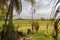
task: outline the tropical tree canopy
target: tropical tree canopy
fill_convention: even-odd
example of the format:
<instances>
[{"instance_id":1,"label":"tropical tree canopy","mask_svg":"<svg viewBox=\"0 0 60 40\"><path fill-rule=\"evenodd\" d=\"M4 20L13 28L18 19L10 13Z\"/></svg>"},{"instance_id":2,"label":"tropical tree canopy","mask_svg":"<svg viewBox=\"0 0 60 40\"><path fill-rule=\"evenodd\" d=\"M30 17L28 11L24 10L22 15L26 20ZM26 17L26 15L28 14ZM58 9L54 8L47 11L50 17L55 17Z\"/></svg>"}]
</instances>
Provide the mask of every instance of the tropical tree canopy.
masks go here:
<instances>
[{"instance_id":1,"label":"tropical tree canopy","mask_svg":"<svg viewBox=\"0 0 60 40\"><path fill-rule=\"evenodd\" d=\"M20 10L21 13L22 9L22 4L21 0L14 0L14 3L13 1L15 8L16 6L16 11Z\"/></svg>"},{"instance_id":2,"label":"tropical tree canopy","mask_svg":"<svg viewBox=\"0 0 60 40\"><path fill-rule=\"evenodd\" d=\"M54 17L56 18L60 11L60 6L59 6L56 11Z\"/></svg>"},{"instance_id":3,"label":"tropical tree canopy","mask_svg":"<svg viewBox=\"0 0 60 40\"><path fill-rule=\"evenodd\" d=\"M53 17L56 18L60 11L60 6L57 5L59 4L60 0L58 0L55 6L53 7L56 8L58 6L58 8L56 9L53 10L55 10L54 13L55 13Z\"/></svg>"},{"instance_id":4,"label":"tropical tree canopy","mask_svg":"<svg viewBox=\"0 0 60 40\"><path fill-rule=\"evenodd\" d=\"M6 9L8 9L8 5L6 1L7 0L0 0L0 17L3 17L1 18L5 17L8 10Z\"/></svg>"},{"instance_id":5,"label":"tropical tree canopy","mask_svg":"<svg viewBox=\"0 0 60 40\"><path fill-rule=\"evenodd\" d=\"M7 2L12 0L0 0L0 17L5 17L7 12L8 12L9 9L8 8L9 6ZM14 5L13 5L15 8L17 12L19 10L20 13L22 10L22 4L21 0L13 0Z\"/></svg>"}]
</instances>

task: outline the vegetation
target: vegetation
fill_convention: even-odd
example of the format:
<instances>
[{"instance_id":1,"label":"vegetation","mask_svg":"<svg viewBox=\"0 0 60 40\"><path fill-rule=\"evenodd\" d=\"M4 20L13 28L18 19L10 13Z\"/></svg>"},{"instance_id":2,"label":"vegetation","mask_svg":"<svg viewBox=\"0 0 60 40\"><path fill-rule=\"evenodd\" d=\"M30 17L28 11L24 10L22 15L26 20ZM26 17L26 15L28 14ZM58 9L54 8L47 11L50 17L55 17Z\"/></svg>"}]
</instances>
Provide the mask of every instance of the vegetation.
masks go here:
<instances>
[{"instance_id":1,"label":"vegetation","mask_svg":"<svg viewBox=\"0 0 60 40\"><path fill-rule=\"evenodd\" d=\"M21 19L21 20L19 20L17 19L17 20L13 20L13 8L15 7L16 11L19 13L22 11L22 3L21 0L0 0L0 19L4 19L4 20L0 20L1 24L0 24L0 28L1 30L0 31L1 40L17 40L20 36L23 36L22 33L25 34L24 37L26 35L30 36L32 38L32 40L40 40L41 39L41 40L53 40L54 39L54 40L59 40L59 30L60 28L58 26L60 26L60 25L58 25L59 24L59 20L57 20L55 19L57 16L59 12L59 8L57 10L54 16L54 18L51 19L44 19L44 18L41 18L40 20L37 21L37 20L33 20L33 14L35 12L35 8L34 7L35 7L36 0L25 0L28 1L29 3L31 3L31 6L32 6L32 21L31 20L28 20L26 19L26 20L23 20ZM37 23L33 24L33 26L30 25L34 22L37 22ZM27 31L29 31L30 34L27 34ZM10 4L7 3L8 1L10 1ZM33 27L35 26L35 29L33 30ZM31 30L33 33L31 33ZM25 40L25 37L24 40ZM48 21L48 20L50 20ZM28 21L26 22L26 21ZM35 30L36 29L36 31ZM39 31L37 32L37 31ZM21 35L19 36L19 35ZM47 38L49 38L47 39ZM59 1L58 1L59 2ZM19 15L20 15L20 14ZM46 20L47 20L47 21ZM54 22L55 21L55 22ZM2 25L3 24L3 25ZM44 37L44 38L43 37Z\"/></svg>"},{"instance_id":2,"label":"vegetation","mask_svg":"<svg viewBox=\"0 0 60 40\"><path fill-rule=\"evenodd\" d=\"M39 23L39 29L37 34L35 30L34 29L34 34L29 34L30 37L32 37L32 40L37 40L35 39L41 40L39 39L44 40L53 40L52 36L54 28L54 24L53 21L39 21L41 20L37 21L39 20L34 20L34 21ZM31 27L32 29L31 24L31 20L13 20L15 30L17 26L19 28L17 30L20 32L22 31L24 34L28 35L27 32L28 29L31 29L32 31ZM2 24L4 24L4 21L2 20L0 22L1 22L0 25L0 27L1 28L3 28L2 27ZM47 28L47 24L49 24L48 29L48 33L45 31L47 31L46 26ZM60 34L59 32L58 39L59 40L60 40L59 37L60 39ZM58 25L60 29L60 25L58 23ZM3 30L1 29L0 28L0 31ZM18 26L19 23L19 27ZM44 24L44 25L43 26L43 24Z\"/></svg>"},{"instance_id":3,"label":"vegetation","mask_svg":"<svg viewBox=\"0 0 60 40\"><path fill-rule=\"evenodd\" d=\"M3 14L3 12L4 10L2 9L6 7L4 6L8 7L8 9L5 9L8 10L7 12L5 11L6 15L5 23L3 27L2 32L0 33L4 34L0 36L2 37L1 40L14 40L15 39L16 40L13 34L15 33L11 30L14 30L12 22L13 16L13 8L15 7L18 12L20 9L20 13L22 9L22 5L21 0L20 1L18 0L1 0L0 2L1 2L0 6L2 14ZM4 32L4 31L6 27L6 31L8 31L8 34ZM7 1L10 1L10 4L8 4ZM8 27L6 26L7 22L8 21ZM8 37L5 37L4 35L7 34L6 36ZM6 19L8 19L8 18L9 16L9 20ZM7 6L6 4L7 4L9 5ZM8 38L8 39L5 38L9 37ZM5 18L5 15L4 16Z\"/></svg>"}]
</instances>

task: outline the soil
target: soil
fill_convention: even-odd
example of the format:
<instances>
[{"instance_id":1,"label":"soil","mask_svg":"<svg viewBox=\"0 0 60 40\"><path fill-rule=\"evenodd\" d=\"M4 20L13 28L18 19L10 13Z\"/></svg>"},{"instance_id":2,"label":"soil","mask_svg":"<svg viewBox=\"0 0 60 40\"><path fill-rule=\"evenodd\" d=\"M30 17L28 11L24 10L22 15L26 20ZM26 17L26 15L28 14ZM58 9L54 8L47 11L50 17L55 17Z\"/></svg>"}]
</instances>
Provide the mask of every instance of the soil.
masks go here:
<instances>
[{"instance_id":1,"label":"soil","mask_svg":"<svg viewBox=\"0 0 60 40\"><path fill-rule=\"evenodd\" d=\"M28 36L22 36L24 37L20 36L19 36L18 40L32 40L32 37Z\"/></svg>"}]
</instances>

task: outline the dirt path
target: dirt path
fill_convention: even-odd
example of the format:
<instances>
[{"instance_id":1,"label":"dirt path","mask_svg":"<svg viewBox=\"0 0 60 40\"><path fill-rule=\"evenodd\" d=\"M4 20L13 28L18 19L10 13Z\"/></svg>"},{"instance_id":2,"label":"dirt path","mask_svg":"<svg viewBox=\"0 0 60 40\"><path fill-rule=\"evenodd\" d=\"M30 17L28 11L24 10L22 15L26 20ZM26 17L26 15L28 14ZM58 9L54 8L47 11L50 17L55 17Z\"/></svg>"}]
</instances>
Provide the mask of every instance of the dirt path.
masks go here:
<instances>
[{"instance_id":1,"label":"dirt path","mask_svg":"<svg viewBox=\"0 0 60 40\"><path fill-rule=\"evenodd\" d=\"M27 37L23 36L23 37L20 36L18 40L32 40L32 37L26 36Z\"/></svg>"}]
</instances>

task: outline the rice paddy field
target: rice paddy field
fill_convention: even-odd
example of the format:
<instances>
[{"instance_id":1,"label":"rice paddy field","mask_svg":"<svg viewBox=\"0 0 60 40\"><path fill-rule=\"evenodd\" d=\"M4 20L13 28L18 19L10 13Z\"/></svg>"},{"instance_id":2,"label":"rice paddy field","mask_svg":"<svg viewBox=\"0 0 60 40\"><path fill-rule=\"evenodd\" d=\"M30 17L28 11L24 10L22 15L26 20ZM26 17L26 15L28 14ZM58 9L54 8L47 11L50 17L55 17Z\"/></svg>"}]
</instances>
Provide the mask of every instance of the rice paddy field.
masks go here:
<instances>
[{"instance_id":1,"label":"rice paddy field","mask_svg":"<svg viewBox=\"0 0 60 40\"><path fill-rule=\"evenodd\" d=\"M34 22L38 22L39 24L39 28L38 33L36 33L35 28L33 32L35 33L33 34L29 34L29 35L32 39L33 40L53 40L52 36L53 34L54 28L53 30L54 25L54 21L46 21L34 20ZM18 31L22 31L23 33L27 35L28 34L26 34L28 29L29 29L33 30L31 29L33 27L31 25L32 21L30 20L13 20L14 26L16 30L16 27L18 27L17 31L18 29ZM4 23L4 21L2 20L0 20L0 30L2 30L2 26ZM60 40L60 33L58 36L58 40ZM58 27L60 28L60 23L59 21ZM48 24L48 30L47 30L46 26L47 27ZM19 27L18 26L19 24Z\"/></svg>"}]
</instances>

